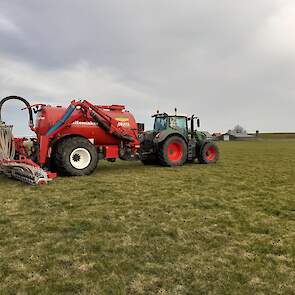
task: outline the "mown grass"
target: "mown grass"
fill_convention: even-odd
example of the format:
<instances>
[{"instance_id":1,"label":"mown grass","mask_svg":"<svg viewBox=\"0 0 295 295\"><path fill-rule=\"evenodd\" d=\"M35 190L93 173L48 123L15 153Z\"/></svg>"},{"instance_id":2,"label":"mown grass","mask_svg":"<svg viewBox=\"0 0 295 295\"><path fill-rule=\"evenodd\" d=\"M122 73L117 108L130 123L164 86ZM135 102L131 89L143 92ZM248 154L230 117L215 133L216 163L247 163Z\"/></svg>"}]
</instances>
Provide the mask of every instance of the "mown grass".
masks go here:
<instances>
[{"instance_id":1,"label":"mown grass","mask_svg":"<svg viewBox=\"0 0 295 295\"><path fill-rule=\"evenodd\" d=\"M220 143L222 158L217 165L200 165L192 164L177 168L147 167L136 162L102 163L92 176L78 178L59 178L43 188L31 187L0 176L0 294L295 294L295 140L269 141Z\"/></svg>"}]
</instances>

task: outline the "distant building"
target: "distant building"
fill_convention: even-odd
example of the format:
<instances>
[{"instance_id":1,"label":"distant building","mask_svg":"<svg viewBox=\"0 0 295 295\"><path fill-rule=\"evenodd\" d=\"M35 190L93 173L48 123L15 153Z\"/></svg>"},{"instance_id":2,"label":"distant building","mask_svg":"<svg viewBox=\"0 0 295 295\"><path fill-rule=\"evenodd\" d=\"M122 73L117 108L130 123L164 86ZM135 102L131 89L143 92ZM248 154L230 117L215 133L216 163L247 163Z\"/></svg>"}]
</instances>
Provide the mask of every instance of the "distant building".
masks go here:
<instances>
[{"instance_id":1,"label":"distant building","mask_svg":"<svg viewBox=\"0 0 295 295\"><path fill-rule=\"evenodd\" d=\"M220 141L221 140L225 141L240 140L252 140L256 139L256 136L245 133L240 133L230 130L228 132L223 134L218 137Z\"/></svg>"},{"instance_id":2,"label":"distant building","mask_svg":"<svg viewBox=\"0 0 295 295\"><path fill-rule=\"evenodd\" d=\"M212 134L212 139L215 141L221 140L222 133L218 132L216 132Z\"/></svg>"},{"instance_id":3,"label":"distant building","mask_svg":"<svg viewBox=\"0 0 295 295\"><path fill-rule=\"evenodd\" d=\"M218 137L222 135L222 133L218 132L216 132L211 135L214 137Z\"/></svg>"}]
</instances>

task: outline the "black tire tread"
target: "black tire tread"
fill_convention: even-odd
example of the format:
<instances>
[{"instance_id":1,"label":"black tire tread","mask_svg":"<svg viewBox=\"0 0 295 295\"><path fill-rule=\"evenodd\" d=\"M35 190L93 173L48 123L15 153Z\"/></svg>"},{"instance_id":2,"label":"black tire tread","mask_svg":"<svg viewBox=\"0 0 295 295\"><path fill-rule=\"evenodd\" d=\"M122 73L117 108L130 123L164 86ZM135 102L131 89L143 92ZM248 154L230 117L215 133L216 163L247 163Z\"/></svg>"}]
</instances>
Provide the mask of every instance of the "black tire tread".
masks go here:
<instances>
[{"instance_id":1,"label":"black tire tread","mask_svg":"<svg viewBox=\"0 0 295 295\"><path fill-rule=\"evenodd\" d=\"M206 142L208 143L205 143L200 152L198 159L201 164L212 164L216 163L219 159L219 149L217 145L215 143L211 142ZM210 161L207 160L206 155L206 151L210 146L214 146L215 150L216 150L217 154L214 160Z\"/></svg>"},{"instance_id":2,"label":"black tire tread","mask_svg":"<svg viewBox=\"0 0 295 295\"><path fill-rule=\"evenodd\" d=\"M183 138L177 135L174 135L169 137L160 145L158 152L158 157L160 165L168 167L175 166L181 166L186 162L187 158L187 145ZM165 152L166 146L167 146L169 142L174 141L172 140L177 140L182 142L183 148L183 153L184 155L182 159L179 163L174 163L172 164L166 156Z\"/></svg>"},{"instance_id":3,"label":"black tire tread","mask_svg":"<svg viewBox=\"0 0 295 295\"><path fill-rule=\"evenodd\" d=\"M88 139L81 137L74 136L76 137L68 137L62 140L57 144L53 150L54 154L52 156L54 165L57 169L59 173L63 175L76 176L88 175L92 173L96 169L98 161L98 157L96 149L94 145L90 143ZM69 153L73 150L79 147L87 148L90 153L92 158L91 162L89 166L82 170L75 169L70 163L68 159Z\"/></svg>"}]
</instances>

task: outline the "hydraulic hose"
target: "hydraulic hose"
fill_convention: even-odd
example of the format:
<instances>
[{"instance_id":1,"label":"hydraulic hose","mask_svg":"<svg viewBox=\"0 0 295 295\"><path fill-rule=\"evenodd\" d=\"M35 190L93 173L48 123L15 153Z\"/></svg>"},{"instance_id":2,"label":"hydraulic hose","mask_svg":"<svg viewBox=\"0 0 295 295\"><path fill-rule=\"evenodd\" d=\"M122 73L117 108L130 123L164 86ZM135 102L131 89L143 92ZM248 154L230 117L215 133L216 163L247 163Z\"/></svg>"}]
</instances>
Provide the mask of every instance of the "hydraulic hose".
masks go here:
<instances>
[{"instance_id":1,"label":"hydraulic hose","mask_svg":"<svg viewBox=\"0 0 295 295\"><path fill-rule=\"evenodd\" d=\"M66 111L63 115L61 119L58 121L47 131L46 136L49 136L64 124L72 114L75 110L77 108L73 105L70 105Z\"/></svg>"},{"instance_id":2,"label":"hydraulic hose","mask_svg":"<svg viewBox=\"0 0 295 295\"><path fill-rule=\"evenodd\" d=\"M14 158L15 154L15 148L12 131L12 126L10 125L4 125L6 124L0 122L0 161L3 160L9 160Z\"/></svg>"},{"instance_id":3,"label":"hydraulic hose","mask_svg":"<svg viewBox=\"0 0 295 295\"><path fill-rule=\"evenodd\" d=\"M33 128L34 124L33 119L33 113L30 105L28 101L25 99L21 97L17 96L10 96L3 98L0 102L0 122L2 122L2 107L5 102L9 100L18 100L23 102L26 106L28 110L29 116L29 124L30 128Z\"/></svg>"}]
</instances>

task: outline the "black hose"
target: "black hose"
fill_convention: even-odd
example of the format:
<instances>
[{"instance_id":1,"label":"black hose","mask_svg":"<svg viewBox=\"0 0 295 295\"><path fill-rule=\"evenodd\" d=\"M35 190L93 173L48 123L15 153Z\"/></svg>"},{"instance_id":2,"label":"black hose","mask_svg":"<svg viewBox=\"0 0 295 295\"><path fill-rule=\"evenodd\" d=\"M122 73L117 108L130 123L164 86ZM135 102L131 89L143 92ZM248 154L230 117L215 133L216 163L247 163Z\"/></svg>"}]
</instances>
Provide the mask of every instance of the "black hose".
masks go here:
<instances>
[{"instance_id":1,"label":"black hose","mask_svg":"<svg viewBox=\"0 0 295 295\"><path fill-rule=\"evenodd\" d=\"M91 112L90 114L92 117L98 124L100 126L107 132L111 131L110 130L109 124L108 126L107 123L102 120L101 119L95 112ZM131 136L118 133L119 132L113 132L112 135L124 141L129 141L131 142L135 140L131 137Z\"/></svg>"},{"instance_id":2,"label":"black hose","mask_svg":"<svg viewBox=\"0 0 295 295\"><path fill-rule=\"evenodd\" d=\"M3 98L0 102L0 122L2 122L2 107L5 102L9 100L19 100L23 102L26 106L28 110L29 114L29 126L32 127L33 127L34 124L33 119L33 113L30 105L28 101L25 99L21 97L17 96L10 96Z\"/></svg>"},{"instance_id":3,"label":"black hose","mask_svg":"<svg viewBox=\"0 0 295 295\"><path fill-rule=\"evenodd\" d=\"M110 130L109 124L108 126L107 123L100 118L96 113L92 111L91 113L90 111L90 114L92 117L99 125L100 126L107 132Z\"/></svg>"}]
</instances>

